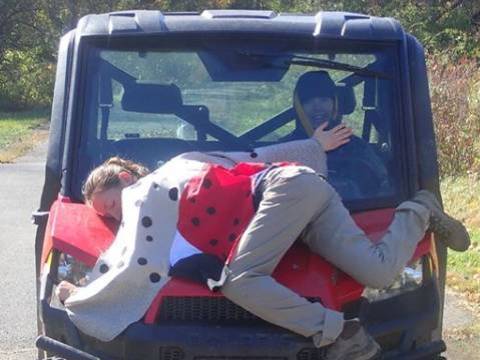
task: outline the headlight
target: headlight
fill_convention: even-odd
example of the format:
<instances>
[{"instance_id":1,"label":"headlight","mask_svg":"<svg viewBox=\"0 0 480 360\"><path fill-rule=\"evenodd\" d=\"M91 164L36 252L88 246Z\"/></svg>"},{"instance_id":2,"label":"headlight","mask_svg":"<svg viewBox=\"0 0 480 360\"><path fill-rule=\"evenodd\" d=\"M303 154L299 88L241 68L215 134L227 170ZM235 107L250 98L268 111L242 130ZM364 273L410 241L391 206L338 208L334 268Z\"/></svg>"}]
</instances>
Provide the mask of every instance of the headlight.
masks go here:
<instances>
[{"instance_id":1,"label":"headlight","mask_svg":"<svg viewBox=\"0 0 480 360\"><path fill-rule=\"evenodd\" d=\"M62 253L60 255L58 269L58 280L60 281L65 280L77 286L84 286L88 281L89 276L91 269L71 256Z\"/></svg>"},{"instance_id":2,"label":"headlight","mask_svg":"<svg viewBox=\"0 0 480 360\"><path fill-rule=\"evenodd\" d=\"M400 294L409 291L419 288L421 286L423 279L423 257L409 265L398 275L390 286L382 289L375 289L366 287L362 295L362 296L372 302L386 299Z\"/></svg>"}]
</instances>

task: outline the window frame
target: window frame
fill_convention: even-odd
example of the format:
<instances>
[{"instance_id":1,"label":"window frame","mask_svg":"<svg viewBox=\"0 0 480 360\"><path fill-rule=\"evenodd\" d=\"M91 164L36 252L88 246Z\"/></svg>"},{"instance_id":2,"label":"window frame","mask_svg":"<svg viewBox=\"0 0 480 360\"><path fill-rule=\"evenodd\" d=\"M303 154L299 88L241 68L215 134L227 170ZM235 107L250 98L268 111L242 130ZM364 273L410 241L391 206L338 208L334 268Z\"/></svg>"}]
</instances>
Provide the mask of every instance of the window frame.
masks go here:
<instances>
[{"instance_id":1,"label":"window frame","mask_svg":"<svg viewBox=\"0 0 480 360\"><path fill-rule=\"evenodd\" d=\"M407 197L413 180L408 178L412 167L407 162L407 152L405 140L407 125L402 122L402 93L400 87L400 75L398 42L377 42L342 40L337 40L333 43L311 38L293 36L284 39L285 43L293 43L297 49L299 40L305 45L305 51L311 50L326 49L334 51L345 50L353 50L364 53L369 48L381 49L390 53L393 61L392 88L392 121L391 125L392 143L392 154L400 163L396 169L396 173L390 175L394 181L395 195L384 198L379 198L345 201L346 206L353 212L388 207L395 207ZM125 38L111 39L99 37L87 38L82 38L81 46L79 46L80 62L77 75L81 80L78 85L79 90L76 99L76 109L73 133L76 145L73 151L73 166L71 173L74 178L70 182L70 193L74 199L80 199L78 190L81 186L79 176L83 174L79 169L82 149L85 145L84 136L88 128L86 118L83 113L87 108L86 96L88 75L92 69L88 69L89 61L89 55L92 50L99 47L103 49L122 49L135 51L135 48L147 49L155 44L155 49L160 48L159 41L166 45L173 43L178 44L179 39L185 43L195 43L195 39L190 36L175 34L168 36L163 35L159 36L148 36L140 38ZM203 41L213 41L217 39L235 41L253 41L246 34L215 35L209 34L196 34L196 38ZM275 41L275 37L265 35L254 39L260 41ZM186 47L185 50L193 50L193 47Z\"/></svg>"}]
</instances>

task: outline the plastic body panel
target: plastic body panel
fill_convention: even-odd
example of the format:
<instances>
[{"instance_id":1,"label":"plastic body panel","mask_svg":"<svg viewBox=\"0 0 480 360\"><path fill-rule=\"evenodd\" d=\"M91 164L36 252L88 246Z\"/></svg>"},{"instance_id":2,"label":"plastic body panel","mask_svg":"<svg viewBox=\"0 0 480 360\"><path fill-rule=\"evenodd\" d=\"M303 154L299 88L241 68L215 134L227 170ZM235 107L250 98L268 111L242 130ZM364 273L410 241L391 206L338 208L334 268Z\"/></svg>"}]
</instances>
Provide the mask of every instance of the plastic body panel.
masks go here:
<instances>
[{"instance_id":1,"label":"plastic body panel","mask_svg":"<svg viewBox=\"0 0 480 360\"><path fill-rule=\"evenodd\" d=\"M438 165L436 153L436 142L434 132L426 65L424 51L422 45L412 35L407 35L408 56L410 71L410 78L412 93L414 126L418 172L418 177L419 187L430 190L441 198L440 190ZM437 263L440 298L440 314L439 319L443 318L443 310L447 260L447 249L442 242L437 241L435 245L436 251L436 259ZM442 329L442 322L440 321L437 328L434 333L434 339L441 339Z\"/></svg>"},{"instance_id":2,"label":"plastic body panel","mask_svg":"<svg viewBox=\"0 0 480 360\"><path fill-rule=\"evenodd\" d=\"M83 204L73 203L67 198L60 197L52 206L42 258L45 260L47 255L53 248L74 257L88 266L92 267L100 254L106 250L113 240L118 224L113 220L99 217L91 208ZM334 267L321 257L309 251L304 245L299 243L290 249L279 264L272 276L279 282L307 298L318 299L327 307L339 311L347 304L359 300L364 287L349 276ZM162 300L166 297L210 297L221 296L221 293L213 293L203 286L184 280L172 278L155 298L145 316L144 323L151 324L155 323L159 315ZM357 214L354 218L357 223L374 242L378 241L385 232L393 218L394 209L384 209ZM412 260L416 260L420 257L429 253L431 241L430 236L426 236L424 240L419 244Z\"/></svg>"},{"instance_id":3,"label":"plastic body panel","mask_svg":"<svg viewBox=\"0 0 480 360\"><path fill-rule=\"evenodd\" d=\"M323 350L313 348L310 340L265 323L254 325L213 325L206 323L170 323L150 325L139 322L132 324L121 334L111 342L104 343L79 332L70 321L65 311L48 306L47 302L41 301L42 313L49 319L46 334L106 360L122 359L163 360L172 359L171 355L176 354L183 360L189 360L214 357L220 359L237 358L250 359L302 359L305 354L307 359L322 359ZM445 344L441 341L432 342L427 339L420 340L436 326L439 302L435 282L427 282L423 287L394 298L376 303L363 303L360 311L353 314L362 318L369 332L377 338L384 348L382 359L437 359L438 355L445 350Z\"/></svg>"},{"instance_id":4,"label":"plastic body panel","mask_svg":"<svg viewBox=\"0 0 480 360\"><path fill-rule=\"evenodd\" d=\"M320 12L315 15L297 16L289 14L279 14L269 11L215 10L207 10L201 13L190 13L165 15L157 11L128 11L105 14L84 16L78 23L77 32L78 36L96 36L100 35L123 36L149 34L196 32L228 32L266 34L271 33L280 34L294 34L328 38L364 40L401 40L403 36L403 30L396 20L388 18L373 17L359 14L336 12Z\"/></svg>"}]
</instances>

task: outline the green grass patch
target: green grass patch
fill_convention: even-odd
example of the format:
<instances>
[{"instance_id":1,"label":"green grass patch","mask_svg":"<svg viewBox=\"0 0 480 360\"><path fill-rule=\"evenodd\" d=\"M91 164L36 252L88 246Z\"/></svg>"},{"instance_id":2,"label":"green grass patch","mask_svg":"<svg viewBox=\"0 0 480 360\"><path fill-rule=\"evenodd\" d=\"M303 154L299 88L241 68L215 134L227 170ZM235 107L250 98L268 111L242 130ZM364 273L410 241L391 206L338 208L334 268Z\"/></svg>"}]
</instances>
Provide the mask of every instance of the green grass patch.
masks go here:
<instances>
[{"instance_id":1,"label":"green grass patch","mask_svg":"<svg viewBox=\"0 0 480 360\"><path fill-rule=\"evenodd\" d=\"M465 278L471 277L473 278L477 275L477 279L480 280L480 229L469 230L472 241L472 244L469 250L463 253L453 251L449 251L448 258L448 267L450 271L456 272L459 274L463 274Z\"/></svg>"},{"instance_id":2,"label":"green grass patch","mask_svg":"<svg viewBox=\"0 0 480 360\"><path fill-rule=\"evenodd\" d=\"M453 216L461 220L471 229L480 229L480 177L476 173L461 177L451 177L443 179L441 183L441 190L446 211Z\"/></svg>"},{"instance_id":3,"label":"green grass patch","mask_svg":"<svg viewBox=\"0 0 480 360\"><path fill-rule=\"evenodd\" d=\"M30 149L40 140L45 139L45 129L48 122L48 110L37 110L33 111L12 113L0 112L0 162L9 162L21 155ZM42 136L39 136L38 130L43 128Z\"/></svg>"},{"instance_id":4,"label":"green grass patch","mask_svg":"<svg viewBox=\"0 0 480 360\"><path fill-rule=\"evenodd\" d=\"M476 304L476 305L480 305L480 229L474 229L469 231L472 239L472 244L469 250L463 253L453 251L449 251L447 263L447 283L452 289L465 295L467 299Z\"/></svg>"},{"instance_id":5,"label":"green grass patch","mask_svg":"<svg viewBox=\"0 0 480 360\"><path fill-rule=\"evenodd\" d=\"M473 175L461 177L444 179L441 184L443 198L446 211L450 214L463 221L467 226L472 240L472 244L468 251L461 253L453 251L449 251L447 265L447 283L452 289L465 295L473 304L480 305L480 191L480 179Z\"/></svg>"}]
</instances>

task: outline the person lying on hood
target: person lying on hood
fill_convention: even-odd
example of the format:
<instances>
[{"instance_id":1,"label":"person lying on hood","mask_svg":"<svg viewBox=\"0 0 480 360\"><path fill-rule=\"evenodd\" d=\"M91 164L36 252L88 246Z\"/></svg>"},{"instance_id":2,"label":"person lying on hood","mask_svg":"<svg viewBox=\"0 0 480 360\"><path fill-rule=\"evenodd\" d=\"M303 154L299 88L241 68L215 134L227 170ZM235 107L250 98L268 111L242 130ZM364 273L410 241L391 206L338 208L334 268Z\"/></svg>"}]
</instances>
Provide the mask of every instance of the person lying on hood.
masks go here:
<instances>
[{"instance_id":1,"label":"person lying on hood","mask_svg":"<svg viewBox=\"0 0 480 360\"><path fill-rule=\"evenodd\" d=\"M449 248L462 251L469 246L469 237L462 224L444 213L434 196L426 190L418 191L411 201L400 203L387 233L374 245L355 223L336 192L325 180L325 136L331 141L333 135L318 131L313 138L258 149L251 153L186 153L172 159L150 174L140 165L118 158L108 160L89 175L84 187L85 201L102 214L122 221L115 239L107 251L101 255L92 272L91 282L85 287L77 288L63 281L56 290L71 319L80 330L103 341L110 341L128 326L142 317L159 291L171 277L182 277L205 284L213 291L220 290L224 296L262 319L312 339L315 346L320 347L332 344L327 350L326 360L343 358L370 359L379 353L380 347L357 320L344 320L342 313L328 309L318 302L313 303L275 281L270 275L298 237L313 251L366 286L381 288L390 284L411 258L417 245L428 229L435 231Z\"/></svg>"}]
</instances>

